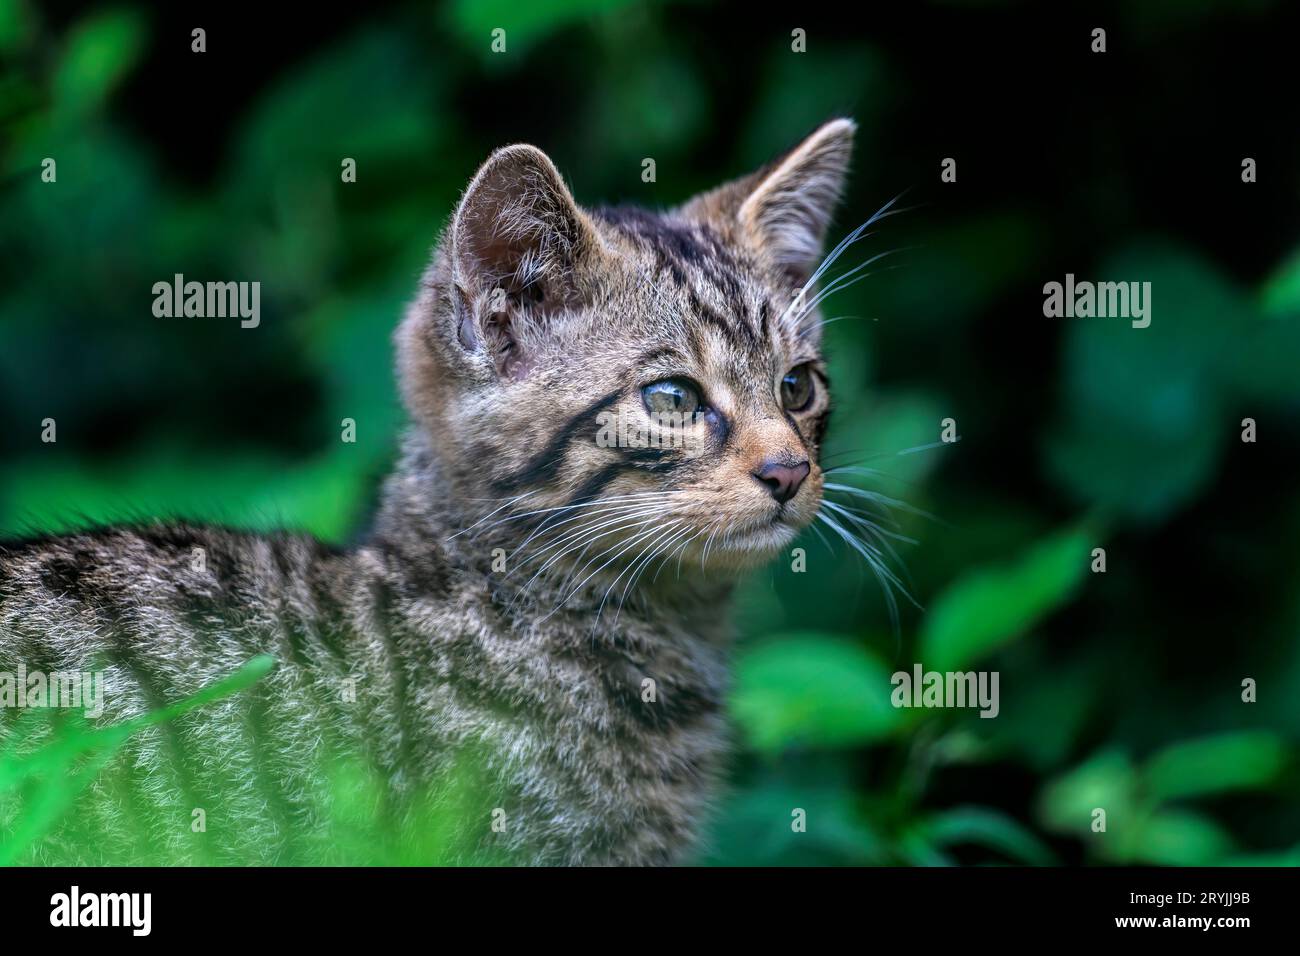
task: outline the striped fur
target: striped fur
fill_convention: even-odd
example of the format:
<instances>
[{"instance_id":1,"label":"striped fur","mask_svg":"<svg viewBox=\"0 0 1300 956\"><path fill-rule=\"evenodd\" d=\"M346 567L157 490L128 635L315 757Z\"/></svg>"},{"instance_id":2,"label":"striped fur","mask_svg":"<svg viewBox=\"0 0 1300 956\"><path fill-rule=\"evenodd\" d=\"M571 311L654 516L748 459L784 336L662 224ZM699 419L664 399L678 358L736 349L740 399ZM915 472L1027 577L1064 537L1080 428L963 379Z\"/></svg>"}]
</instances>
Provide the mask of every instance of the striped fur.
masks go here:
<instances>
[{"instance_id":1,"label":"striped fur","mask_svg":"<svg viewBox=\"0 0 1300 956\"><path fill-rule=\"evenodd\" d=\"M124 792L98 783L93 802L106 830L136 820L144 842L197 862L286 861L311 844L329 810L328 760L354 756L379 771L394 814L443 780L459 753L475 753L486 775L471 812L457 824L468 855L487 851L538 864L653 864L687 860L725 765L729 594L739 572L771 559L816 515L823 483L817 457L829 407L817 322L793 321L795 297L813 270L847 164L853 124L838 119L771 166L669 211L579 208L549 158L531 146L495 152L471 182L396 336L400 381L412 422L370 533L356 548L334 551L307 537L184 527L118 529L0 545L0 669L80 669L101 662L110 675L104 723L120 722L208 686L258 652L276 656L277 669L252 689L134 737L117 759L132 783ZM645 417L640 388L654 380L685 377L701 384L709 406L694 447L599 447L602 416ZM780 506L752 474L765 460L806 461L812 471L794 499ZM804 362L816 371L815 399L805 411L787 412L779 401L782 376ZM56 835L44 851L102 860L94 846L60 846ZM194 806L207 809L208 834L196 841L189 825Z\"/></svg>"}]
</instances>

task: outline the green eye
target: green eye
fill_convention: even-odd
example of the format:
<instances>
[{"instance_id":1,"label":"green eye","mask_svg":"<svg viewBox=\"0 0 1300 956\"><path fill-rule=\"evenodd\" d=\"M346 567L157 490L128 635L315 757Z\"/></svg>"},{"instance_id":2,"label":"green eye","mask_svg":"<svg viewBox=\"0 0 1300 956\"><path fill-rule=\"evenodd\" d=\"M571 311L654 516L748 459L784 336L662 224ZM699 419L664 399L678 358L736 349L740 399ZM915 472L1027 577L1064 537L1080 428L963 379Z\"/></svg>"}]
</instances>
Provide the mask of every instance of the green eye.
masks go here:
<instances>
[{"instance_id":1,"label":"green eye","mask_svg":"<svg viewBox=\"0 0 1300 956\"><path fill-rule=\"evenodd\" d=\"M644 403L648 411L652 414L676 413L682 415L692 414L699 408L700 402L698 392L692 384L680 379L667 379L645 386L642 390Z\"/></svg>"},{"instance_id":2,"label":"green eye","mask_svg":"<svg viewBox=\"0 0 1300 956\"><path fill-rule=\"evenodd\" d=\"M783 407L790 411L800 411L807 407L812 400L814 389L813 377L807 364L796 367L786 374L781 383L781 395Z\"/></svg>"}]
</instances>

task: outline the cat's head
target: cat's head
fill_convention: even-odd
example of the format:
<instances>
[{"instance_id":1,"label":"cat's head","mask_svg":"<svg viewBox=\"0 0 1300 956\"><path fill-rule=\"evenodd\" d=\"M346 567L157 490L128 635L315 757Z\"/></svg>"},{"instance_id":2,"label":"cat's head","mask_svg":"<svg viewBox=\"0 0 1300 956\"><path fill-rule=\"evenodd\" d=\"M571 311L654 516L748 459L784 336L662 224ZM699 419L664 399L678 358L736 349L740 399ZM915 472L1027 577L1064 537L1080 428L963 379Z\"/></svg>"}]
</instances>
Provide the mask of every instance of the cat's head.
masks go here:
<instances>
[{"instance_id":1,"label":"cat's head","mask_svg":"<svg viewBox=\"0 0 1300 956\"><path fill-rule=\"evenodd\" d=\"M615 566L639 556L679 557L711 568L736 569L767 560L812 522L820 506L823 480L818 458L831 402L821 354L821 323L808 283L820 260L825 232L843 187L855 125L841 118L828 123L772 164L667 211L580 208L549 158L534 146L516 145L495 151L470 182L397 337L404 401L436 451L445 493L464 505L463 511L552 547L556 555L604 553Z\"/></svg>"}]
</instances>

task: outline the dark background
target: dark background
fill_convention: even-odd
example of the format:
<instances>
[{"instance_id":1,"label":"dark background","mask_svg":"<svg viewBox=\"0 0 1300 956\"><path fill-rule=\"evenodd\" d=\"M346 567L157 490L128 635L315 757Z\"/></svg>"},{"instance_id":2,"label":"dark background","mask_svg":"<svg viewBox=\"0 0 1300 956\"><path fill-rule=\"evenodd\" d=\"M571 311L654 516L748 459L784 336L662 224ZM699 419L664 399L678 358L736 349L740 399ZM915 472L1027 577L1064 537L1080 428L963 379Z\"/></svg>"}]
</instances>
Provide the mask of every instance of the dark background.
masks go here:
<instances>
[{"instance_id":1,"label":"dark background","mask_svg":"<svg viewBox=\"0 0 1300 956\"><path fill-rule=\"evenodd\" d=\"M345 541L370 508L402 418L391 385L389 333L460 190L493 147L524 140L548 150L582 202L668 205L761 164L831 115L852 115L861 125L853 178L832 242L900 192L908 208L844 260L898 247L897 266L831 299L828 347L838 409L832 425L834 462L862 461L884 473L863 483L935 516L895 512L908 543L893 566L924 613L907 603L895 629L874 576L849 554L808 537L808 572L776 567L746 588L735 706L743 746L707 859L733 863L1139 862L1144 863L1297 862L1300 845L1296 740L1300 734L1299 461L1300 163L1294 59L1300 9L1273 2L1100 4L928 3L787 8L613 2L369 4L332 10L0 2L2 199L0 210L0 531L9 535L162 514L264 527L286 524ZM888 705L888 674L916 663L1000 671L1003 713L994 721L961 711L897 711ZM188 278L261 281L263 324L153 317L151 286L178 271ZM1070 272L1079 279L1153 282L1153 326L1133 330L1125 319L1045 319L1042 286ZM937 440L942 418L957 419L960 444L899 455ZM357 445L337 441L341 417L358 420ZM1092 547L1107 548L1107 574L1088 574ZM40 183L42 157L58 159L58 183ZM357 158L358 182L339 183L343 156ZM208 53L189 52L192 27L206 28ZM58 444L39 442L43 418L57 419ZM957 183L939 182L942 158L957 158ZM1244 677L1259 681L1259 703L1240 702ZM1108 832L1089 831L1093 807L1107 808ZM808 810L808 832L789 831L793 807ZM507 53L488 51L495 26L507 29ZM1239 441L1244 416L1258 421L1257 443ZM807 30L807 53L790 52L792 28ZM656 159L658 182L641 182L641 158ZM1245 156L1258 161L1258 183L1240 181ZM1107 29L1107 52L1089 51L1095 26Z\"/></svg>"}]
</instances>

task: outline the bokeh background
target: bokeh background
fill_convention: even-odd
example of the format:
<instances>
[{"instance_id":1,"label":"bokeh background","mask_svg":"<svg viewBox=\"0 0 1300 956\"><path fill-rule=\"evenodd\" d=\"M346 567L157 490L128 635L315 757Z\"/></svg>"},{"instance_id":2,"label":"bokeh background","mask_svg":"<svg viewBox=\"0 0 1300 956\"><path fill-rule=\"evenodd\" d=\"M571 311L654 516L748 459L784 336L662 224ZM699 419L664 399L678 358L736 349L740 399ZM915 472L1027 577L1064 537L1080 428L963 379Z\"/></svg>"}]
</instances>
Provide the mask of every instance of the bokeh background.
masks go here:
<instances>
[{"instance_id":1,"label":"bokeh background","mask_svg":"<svg viewBox=\"0 0 1300 956\"><path fill-rule=\"evenodd\" d=\"M834 9L578 0L368 4L277 21L264 9L0 2L0 534L13 536L158 515L303 530L343 543L363 524L403 423L392 381L389 335L460 189L494 146L528 140L549 151L583 202L669 205L764 162L831 115L853 115L861 129L852 182L833 241L900 192L907 207L844 261L897 247L894 266L829 301L833 462L875 469L852 480L926 513L896 508L899 574L909 593L895 627L875 577L852 555L809 536L804 574L779 564L744 588L734 705L740 749L702 861L723 864L1293 864L1300 861L1300 387L1300 143L1293 61L1300 9L1269 0L1089 5L940 2L875 6L856 24ZM892 708L888 675L913 666L1000 671L1001 714ZM188 278L261 281L262 326L243 331L236 320L154 318L151 285L180 271ZM1153 283L1153 325L1137 331L1120 319L1045 319L1042 286L1066 276ZM931 446L946 417L957 420L959 444ZM338 441L343 417L358 422L357 444ZM206 28L208 53L189 51L193 27ZM57 159L57 184L40 182L43 158ZM1258 183L1241 182L1242 158L1257 160ZM944 157L957 159L957 182L939 182ZM1091 832L1092 808L1107 809L1107 833ZM1240 441L1242 418L1257 420L1258 442ZM57 420L58 443L39 441L44 418ZM340 182L342 158L357 160L357 182ZM1096 26L1107 29L1107 53L1089 51ZM1106 573L1089 571L1094 547L1107 550ZM491 53L491 30L506 29L507 52ZM791 52L792 29L807 30L807 53ZM1241 701L1242 679L1258 681L1258 702ZM807 810L807 832L792 832L791 809ZM657 182L641 181L643 158L656 159Z\"/></svg>"}]
</instances>

